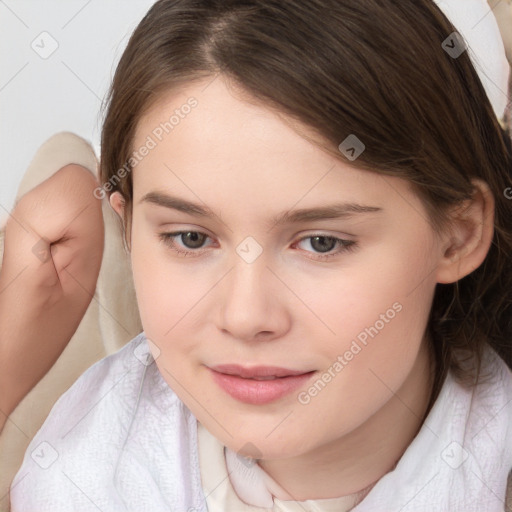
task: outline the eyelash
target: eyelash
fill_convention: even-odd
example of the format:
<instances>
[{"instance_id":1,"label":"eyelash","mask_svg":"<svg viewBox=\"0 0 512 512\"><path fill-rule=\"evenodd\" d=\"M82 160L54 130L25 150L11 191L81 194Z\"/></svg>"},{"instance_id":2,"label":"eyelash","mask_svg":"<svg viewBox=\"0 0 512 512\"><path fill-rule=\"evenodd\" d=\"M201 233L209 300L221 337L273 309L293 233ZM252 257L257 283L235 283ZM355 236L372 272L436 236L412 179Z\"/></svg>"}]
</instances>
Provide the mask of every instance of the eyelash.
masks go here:
<instances>
[{"instance_id":1,"label":"eyelash","mask_svg":"<svg viewBox=\"0 0 512 512\"><path fill-rule=\"evenodd\" d=\"M342 239L332 236L319 233L319 234L308 235L300 239L295 243L299 243L305 240L320 237L327 238L336 242L340 247L335 253L313 253L318 256L313 259L326 260L345 252L353 252L357 247L357 242L350 240ZM174 239L182 234L195 233L209 237L204 233L197 231L176 231L178 232L162 233L159 234L159 239L171 249L185 257L196 257L201 254L200 249L196 250L184 250L176 246Z\"/></svg>"}]
</instances>

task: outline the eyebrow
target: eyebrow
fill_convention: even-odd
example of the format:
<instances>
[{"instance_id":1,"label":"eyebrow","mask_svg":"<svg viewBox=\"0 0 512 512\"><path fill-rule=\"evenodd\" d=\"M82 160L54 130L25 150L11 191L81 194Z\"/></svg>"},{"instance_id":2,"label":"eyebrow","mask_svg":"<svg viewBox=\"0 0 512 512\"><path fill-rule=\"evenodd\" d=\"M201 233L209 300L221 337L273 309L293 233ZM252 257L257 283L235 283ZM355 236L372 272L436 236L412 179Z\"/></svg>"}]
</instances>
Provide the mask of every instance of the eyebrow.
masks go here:
<instances>
[{"instance_id":1,"label":"eyebrow","mask_svg":"<svg viewBox=\"0 0 512 512\"><path fill-rule=\"evenodd\" d=\"M352 203L338 203L319 207L299 209L283 212L269 220L272 225L279 225L297 223L307 221L311 221L342 218L351 216L355 214L366 213L381 212L382 208L374 206L369 206ZM140 199L139 203L148 203L175 210L191 215L210 218L221 217L209 208L186 200L169 195L163 192L155 191L146 194Z\"/></svg>"}]
</instances>

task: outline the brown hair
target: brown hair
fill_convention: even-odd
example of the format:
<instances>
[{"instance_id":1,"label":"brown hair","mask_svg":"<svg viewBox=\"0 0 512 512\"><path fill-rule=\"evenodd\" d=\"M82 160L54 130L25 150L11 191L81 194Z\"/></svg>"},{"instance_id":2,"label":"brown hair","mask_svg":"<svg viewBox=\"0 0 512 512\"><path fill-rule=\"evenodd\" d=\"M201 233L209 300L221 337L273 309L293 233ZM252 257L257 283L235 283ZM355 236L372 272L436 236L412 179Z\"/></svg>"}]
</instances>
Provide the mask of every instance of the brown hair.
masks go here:
<instances>
[{"instance_id":1,"label":"brown hair","mask_svg":"<svg viewBox=\"0 0 512 512\"><path fill-rule=\"evenodd\" d=\"M365 151L351 164L357 168L399 177L410 182L426 207L432 224L439 229L445 222L447 208L473 196L472 177L487 181L496 199L494 240L485 261L479 268L455 284L437 284L428 326L435 362L435 381L430 408L450 367L458 378L465 381L470 374L455 354L460 352L476 358L477 380L484 347L488 342L512 368L512 274L509 262L512 252L512 227L511 200L504 194L510 185L512 153L509 135L501 128L467 52L453 59L441 45L455 29L432 0L405 2L386 0L164 0L157 1L135 30L121 58L107 100L108 106L102 132L101 181L111 183L115 173L129 161L138 120L163 92L195 80L221 73L257 100L305 124L320 135L326 150L343 159L337 145L352 133L365 144ZM130 174L113 184L112 190L119 190L125 198L125 226L130 231L132 180Z\"/></svg>"}]
</instances>

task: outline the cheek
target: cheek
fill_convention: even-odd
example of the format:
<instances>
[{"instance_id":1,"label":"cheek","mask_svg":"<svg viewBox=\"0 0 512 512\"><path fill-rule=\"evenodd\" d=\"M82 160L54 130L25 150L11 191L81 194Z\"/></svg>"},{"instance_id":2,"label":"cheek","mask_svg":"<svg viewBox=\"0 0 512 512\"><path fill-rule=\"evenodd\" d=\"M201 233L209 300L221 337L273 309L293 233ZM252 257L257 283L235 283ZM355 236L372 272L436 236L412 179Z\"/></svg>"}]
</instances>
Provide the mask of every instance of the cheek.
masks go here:
<instances>
[{"instance_id":1,"label":"cheek","mask_svg":"<svg viewBox=\"0 0 512 512\"><path fill-rule=\"evenodd\" d=\"M323 372L332 375L331 383L314 398L307 392L301 399L312 400L304 410L313 418L321 415L333 431L352 427L381 407L404 382L414 365L423 340L435 283L431 272L432 258L423 250L404 244L399 249L381 246L375 261L365 261L353 266L349 272L327 282L323 294L318 292L311 298L318 315L336 334L329 333L314 317L310 322L311 330L317 333L317 343L311 345L310 350L320 354L324 363ZM331 415L326 415L325 410L337 411ZM340 417L346 418L342 426L339 422ZM303 294L308 289L305 282Z\"/></svg>"},{"instance_id":2,"label":"cheek","mask_svg":"<svg viewBox=\"0 0 512 512\"><path fill-rule=\"evenodd\" d=\"M184 320L190 320L188 313L198 301L205 292L200 282L187 272L183 272L183 267L168 255L165 244L157 241L152 233L142 234L134 230L132 241L131 261L134 283L142 324L147 336L161 342L171 338L174 333Z\"/></svg>"},{"instance_id":3,"label":"cheek","mask_svg":"<svg viewBox=\"0 0 512 512\"><path fill-rule=\"evenodd\" d=\"M353 366L364 365L368 360L382 362L394 357L399 358L405 353L414 354L418 349L423 337L435 287L435 253L429 233L425 232L424 237L407 238L384 244L360 255L354 253L346 268L328 275L319 282L296 280L297 286L301 286L300 292L316 316L311 315L310 325L318 332L322 331L324 341L321 350L332 359L348 350L359 353L352 359L360 361Z\"/></svg>"}]
</instances>

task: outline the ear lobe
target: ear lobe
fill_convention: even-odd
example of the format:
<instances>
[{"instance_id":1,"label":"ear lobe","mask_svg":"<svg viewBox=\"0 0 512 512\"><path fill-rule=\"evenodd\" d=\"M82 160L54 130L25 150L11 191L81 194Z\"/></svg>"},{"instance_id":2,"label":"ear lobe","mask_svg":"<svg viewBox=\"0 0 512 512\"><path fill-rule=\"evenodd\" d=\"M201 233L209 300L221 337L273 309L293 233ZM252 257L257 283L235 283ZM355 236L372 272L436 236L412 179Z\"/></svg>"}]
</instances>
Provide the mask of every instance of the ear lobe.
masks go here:
<instances>
[{"instance_id":1,"label":"ear lobe","mask_svg":"<svg viewBox=\"0 0 512 512\"><path fill-rule=\"evenodd\" d=\"M122 195L119 191L115 191L110 195L109 202L111 206L114 210L120 217L122 220L124 217L124 211L125 201Z\"/></svg>"},{"instance_id":2,"label":"ear lobe","mask_svg":"<svg viewBox=\"0 0 512 512\"><path fill-rule=\"evenodd\" d=\"M444 253L437 269L437 283L453 283L468 275L481 265L488 253L494 234L494 198L488 185L483 180L472 180L475 189L472 198L467 200L453 211L449 222L450 226L444 242Z\"/></svg>"}]
</instances>

